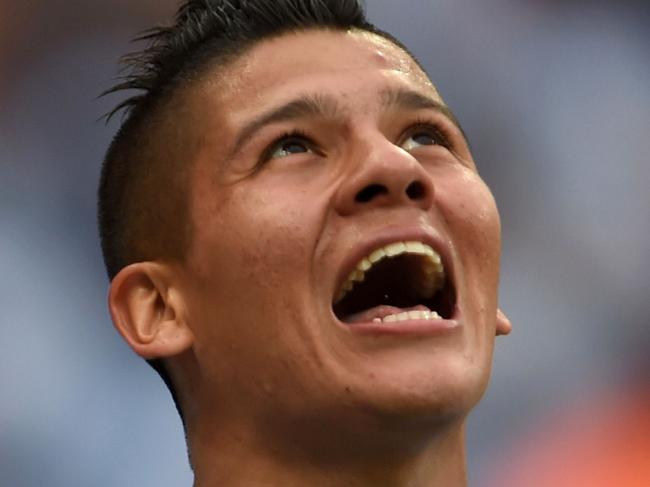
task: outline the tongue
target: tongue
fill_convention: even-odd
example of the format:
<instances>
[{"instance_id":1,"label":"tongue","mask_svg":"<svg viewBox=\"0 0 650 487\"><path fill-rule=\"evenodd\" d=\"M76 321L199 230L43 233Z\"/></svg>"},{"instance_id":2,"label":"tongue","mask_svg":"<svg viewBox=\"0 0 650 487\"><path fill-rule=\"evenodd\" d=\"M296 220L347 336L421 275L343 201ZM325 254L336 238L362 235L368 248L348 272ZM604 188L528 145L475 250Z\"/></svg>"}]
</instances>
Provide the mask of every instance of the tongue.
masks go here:
<instances>
[{"instance_id":1,"label":"tongue","mask_svg":"<svg viewBox=\"0 0 650 487\"><path fill-rule=\"evenodd\" d=\"M386 316L402 312L413 311L432 311L424 305L419 305L407 308L402 308L385 305L380 305L351 315L343 318L344 323L349 324L370 322L375 318L383 318Z\"/></svg>"}]
</instances>

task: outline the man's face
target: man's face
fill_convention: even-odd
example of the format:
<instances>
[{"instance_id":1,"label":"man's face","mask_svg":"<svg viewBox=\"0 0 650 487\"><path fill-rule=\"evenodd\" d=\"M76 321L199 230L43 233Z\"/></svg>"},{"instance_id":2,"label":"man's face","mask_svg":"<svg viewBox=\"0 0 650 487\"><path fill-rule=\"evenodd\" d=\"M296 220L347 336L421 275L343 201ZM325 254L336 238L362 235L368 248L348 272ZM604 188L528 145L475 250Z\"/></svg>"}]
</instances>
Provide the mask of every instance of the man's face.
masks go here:
<instances>
[{"instance_id":1,"label":"man's face","mask_svg":"<svg viewBox=\"0 0 650 487\"><path fill-rule=\"evenodd\" d=\"M443 415L463 416L480 398L488 379L494 340L500 240L499 218L492 195L479 176L461 131L445 113L443 102L433 85L407 54L380 36L357 32L308 31L261 42L225 68L207 75L189 101L196 110L195 127L202 137L191 179L191 215L194 231L185 269L188 317L195 339L193 349L201 376L200 401L205 410L219 410L220 416L264 424L270 416L275 424L316 417L333 418L343 426L357 424L360 417L407 417L439 419ZM356 268L365 269L365 280L342 297ZM443 319L432 319L425 312L399 316L400 311L437 310ZM398 255L365 260L378 249ZM441 256L444 272L437 267L429 247ZM401 247L386 246L407 241L408 253Z\"/></svg>"}]
</instances>

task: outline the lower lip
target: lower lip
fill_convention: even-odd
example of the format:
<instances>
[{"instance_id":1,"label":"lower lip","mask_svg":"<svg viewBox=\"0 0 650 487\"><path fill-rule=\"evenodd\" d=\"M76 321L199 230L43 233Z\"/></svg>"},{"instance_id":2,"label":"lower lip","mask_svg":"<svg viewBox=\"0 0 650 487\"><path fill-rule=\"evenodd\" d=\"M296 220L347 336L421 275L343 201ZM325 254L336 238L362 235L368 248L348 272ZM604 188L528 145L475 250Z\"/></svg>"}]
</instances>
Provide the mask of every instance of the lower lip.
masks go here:
<instances>
[{"instance_id":1,"label":"lower lip","mask_svg":"<svg viewBox=\"0 0 650 487\"><path fill-rule=\"evenodd\" d=\"M351 324L340 322L347 329L351 332L356 334L378 336L384 335L395 336L441 336L449 334L460 328L460 322L454 318L449 320L409 320L385 323L383 322L363 322Z\"/></svg>"}]
</instances>

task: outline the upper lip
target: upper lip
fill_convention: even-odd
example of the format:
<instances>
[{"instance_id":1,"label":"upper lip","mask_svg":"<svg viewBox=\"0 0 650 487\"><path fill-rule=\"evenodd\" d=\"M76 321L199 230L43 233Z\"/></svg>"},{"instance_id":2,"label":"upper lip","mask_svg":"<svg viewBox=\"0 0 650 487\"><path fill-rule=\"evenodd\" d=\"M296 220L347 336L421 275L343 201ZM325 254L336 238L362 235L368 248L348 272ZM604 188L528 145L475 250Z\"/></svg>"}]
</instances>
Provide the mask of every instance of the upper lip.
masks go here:
<instances>
[{"instance_id":1,"label":"upper lip","mask_svg":"<svg viewBox=\"0 0 650 487\"><path fill-rule=\"evenodd\" d=\"M336 287L333 291L333 295L338 291L347 277L361 260L375 250L389 244L397 242L418 241L430 246L440 255L446 275L451 282L455 282L454 273L454 268L451 245L440 233L430 226L418 226L414 227L402 226L388 226L374 233L371 237L355 246L344 260L336 277Z\"/></svg>"}]
</instances>

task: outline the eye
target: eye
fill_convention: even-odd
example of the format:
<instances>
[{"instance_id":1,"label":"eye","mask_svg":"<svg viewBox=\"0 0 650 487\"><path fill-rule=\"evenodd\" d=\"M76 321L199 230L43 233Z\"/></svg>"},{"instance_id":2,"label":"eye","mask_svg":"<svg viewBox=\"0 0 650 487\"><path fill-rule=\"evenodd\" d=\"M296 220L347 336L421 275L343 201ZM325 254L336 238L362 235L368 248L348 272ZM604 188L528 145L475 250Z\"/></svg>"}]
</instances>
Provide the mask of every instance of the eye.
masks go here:
<instances>
[{"instance_id":1,"label":"eye","mask_svg":"<svg viewBox=\"0 0 650 487\"><path fill-rule=\"evenodd\" d=\"M266 154L265 159L276 159L286 157L295 154L313 152L309 141L304 138L306 137L296 134L287 134L272 144Z\"/></svg>"},{"instance_id":2,"label":"eye","mask_svg":"<svg viewBox=\"0 0 650 487\"><path fill-rule=\"evenodd\" d=\"M299 129L294 129L276 138L271 142L261 154L256 164L256 169L260 169L267 163L273 160L286 158L291 156L303 154L323 156L323 153L312 137Z\"/></svg>"},{"instance_id":3,"label":"eye","mask_svg":"<svg viewBox=\"0 0 650 487\"><path fill-rule=\"evenodd\" d=\"M447 138L440 132L438 128L427 125L418 124L417 126L410 130L406 137L400 146L405 150L410 151L422 146L440 145L448 148Z\"/></svg>"}]
</instances>

